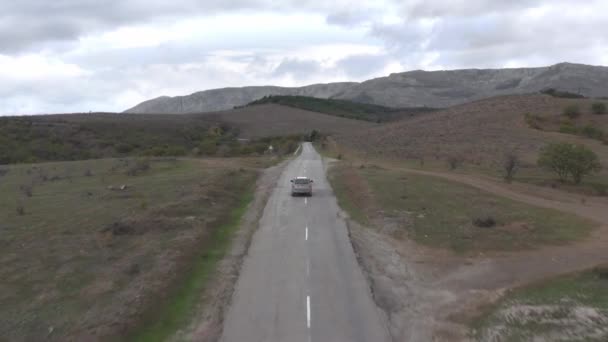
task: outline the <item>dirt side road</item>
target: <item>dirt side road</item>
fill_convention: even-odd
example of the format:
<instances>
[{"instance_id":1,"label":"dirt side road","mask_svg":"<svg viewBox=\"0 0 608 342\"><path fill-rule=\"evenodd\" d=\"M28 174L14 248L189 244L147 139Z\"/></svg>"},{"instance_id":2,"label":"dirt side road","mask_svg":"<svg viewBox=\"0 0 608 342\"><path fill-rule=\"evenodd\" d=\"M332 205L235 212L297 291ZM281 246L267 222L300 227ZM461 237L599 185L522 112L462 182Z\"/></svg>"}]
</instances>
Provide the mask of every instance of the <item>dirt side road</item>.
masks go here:
<instances>
[{"instance_id":1,"label":"dirt side road","mask_svg":"<svg viewBox=\"0 0 608 342\"><path fill-rule=\"evenodd\" d=\"M466 341L470 339L466 325L467 319L476 314L480 305L496 300L511 287L563 273L583 269L602 262L608 262L608 226L608 203L603 199L589 198L582 202L581 198L549 189L539 189L535 187L517 184L507 185L485 179L460 174L407 170L414 173L438 177L462 183L505 197L537 206L556 209L576 214L603 224L588 238L575 244L564 246L551 246L536 250L467 257L458 256L448 252L424 247L407 240L397 240L348 220L353 245L372 287L376 303L385 310L389 319L391 333L395 341ZM383 222L372 222L375 227Z\"/></svg>"}]
</instances>

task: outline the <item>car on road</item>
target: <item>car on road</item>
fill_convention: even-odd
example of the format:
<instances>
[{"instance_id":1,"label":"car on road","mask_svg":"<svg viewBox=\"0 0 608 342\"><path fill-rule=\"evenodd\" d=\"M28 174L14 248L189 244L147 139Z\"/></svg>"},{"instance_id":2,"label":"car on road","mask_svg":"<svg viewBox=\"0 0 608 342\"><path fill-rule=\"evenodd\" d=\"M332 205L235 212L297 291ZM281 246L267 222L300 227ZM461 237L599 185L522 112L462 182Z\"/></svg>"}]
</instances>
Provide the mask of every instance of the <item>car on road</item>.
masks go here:
<instances>
[{"instance_id":1,"label":"car on road","mask_svg":"<svg viewBox=\"0 0 608 342\"><path fill-rule=\"evenodd\" d=\"M311 196L312 194L312 186L313 180L306 177L297 177L291 180L292 185L291 186L291 192L292 196L299 195L304 195Z\"/></svg>"}]
</instances>

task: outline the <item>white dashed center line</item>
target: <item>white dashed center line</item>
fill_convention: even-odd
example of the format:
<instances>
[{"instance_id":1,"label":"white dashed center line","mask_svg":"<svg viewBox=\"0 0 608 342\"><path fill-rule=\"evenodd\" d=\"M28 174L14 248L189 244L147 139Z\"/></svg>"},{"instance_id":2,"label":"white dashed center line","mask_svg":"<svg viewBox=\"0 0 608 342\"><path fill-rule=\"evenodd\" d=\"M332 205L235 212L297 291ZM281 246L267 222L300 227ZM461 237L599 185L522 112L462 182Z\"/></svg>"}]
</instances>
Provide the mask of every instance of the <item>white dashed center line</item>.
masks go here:
<instances>
[{"instance_id":1,"label":"white dashed center line","mask_svg":"<svg viewBox=\"0 0 608 342\"><path fill-rule=\"evenodd\" d=\"M307 327L310 328L311 324L311 320L310 303L310 296L307 296Z\"/></svg>"},{"instance_id":2,"label":"white dashed center line","mask_svg":"<svg viewBox=\"0 0 608 342\"><path fill-rule=\"evenodd\" d=\"M305 240L308 240L308 227L306 227L305 232Z\"/></svg>"}]
</instances>

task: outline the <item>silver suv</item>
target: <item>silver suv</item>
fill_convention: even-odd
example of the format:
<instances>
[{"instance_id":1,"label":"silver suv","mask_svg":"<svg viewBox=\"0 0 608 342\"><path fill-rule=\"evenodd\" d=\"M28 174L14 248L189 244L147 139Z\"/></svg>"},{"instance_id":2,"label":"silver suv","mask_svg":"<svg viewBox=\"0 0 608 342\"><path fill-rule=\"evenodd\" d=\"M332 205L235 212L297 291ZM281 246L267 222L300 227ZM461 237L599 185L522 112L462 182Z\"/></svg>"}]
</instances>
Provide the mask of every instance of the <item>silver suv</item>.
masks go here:
<instances>
[{"instance_id":1,"label":"silver suv","mask_svg":"<svg viewBox=\"0 0 608 342\"><path fill-rule=\"evenodd\" d=\"M306 177L297 177L291 180L292 185L291 188L291 192L292 196L298 195L300 194L310 196L312 195L312 186L313 180Z\"/></svg>"}]
</instances>

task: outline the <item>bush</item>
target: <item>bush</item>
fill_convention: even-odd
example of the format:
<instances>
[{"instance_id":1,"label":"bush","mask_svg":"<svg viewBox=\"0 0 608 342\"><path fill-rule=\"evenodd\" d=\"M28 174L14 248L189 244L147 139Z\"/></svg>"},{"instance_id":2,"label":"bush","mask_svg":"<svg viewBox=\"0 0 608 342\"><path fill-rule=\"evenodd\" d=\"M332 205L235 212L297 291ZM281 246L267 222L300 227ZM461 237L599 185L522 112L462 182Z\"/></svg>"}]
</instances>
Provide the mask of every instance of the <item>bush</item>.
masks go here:
<instances>
[{"instance_id":1,"label":"bush","mask_svg":"<svg viewBox=\"0 0 608 342\"><path fill-rule=\"evenodd\" d=\"M133 150L133 146L129 144L125 143L119 143L119 144L115 146L116 153L117 152L123 154L125 154L130 152Z\"/></svg>"},{"instance_id":2,"label":"bush","mask_svg":"<svg viewBox=\"0 0 608 342\"><path fill-rule=\"evenodd\" d=\"M24 195L27 197L32 197L33 193L33 187L30 185L20 185L20 187L19 188L23 195Z\"/></svg>"},{"instance_id":3,"label":"bush","mask_svg":"<svg viewBox=\"0 0 608 342\"><path fill-rule=\"evenodd\" d=\"M601 170L602 167L596 154L584 145L575 145L567 143L552 143L545 147L541 152L538 161L539 166L550 170L556 173L562 181L566 181L571 176L575 184L580 184L584 176L597 171Z\"/></svg>"},{"instance_id":4,"label":"bush","mask_svg":"<svg viewBox=\"0 0 608 342\"><path fill-rule=\"evenodd\" d=\"M581 129L581 133L585 136L594 139L599 140L603 140L605 136L605 132L601 129L593 126L591 125L586 125Z\"/></svg>"},{"instance_id":5,"label":"bush","mask_svg":"<svg viewBox=\"0 0 608 342\"><path fill-rule=\"evenodd\" d=\"M579 128L575 126L570 122L562 122L559 128L559 132L562 133L567 134L571 134L578 135L580 132Z\"/></svg>"},{"instance_id":6,"label":"bush","mask_svg":"<svg viewBox=\"0 0 608 342\"><path fill-rule=\"evenodd\" d=\"M462 157L458 156L449 156L447 160L448 166L450 170L454 170L458 168L464 161Z\"/></svg>"},{"instance_id":7,"label":"bush","mask_svg":"<svg viewBox=\"0 0 608 342\"><path fill-rule=\"evenodd\" d=\"M108 225L101 230L102 233L110 233L115 236L128 235L134 234L135 232L135 228L131 225L121 222L115 222L109 225Z\"/></svg>"},{"instance_id":8,"label":"bush","mask_svg":"<svg viewBox=\"0 0 608 342\"><path fill-rule=\"evenodd\" d=\"M581 113L578 105L572 104L574 105L570 105L564 108L563 113L566 116L572 119L579 117Z\"/></svg>"},{"instance_id":9,"label":"bush","mask_svg":"<svg viewBox=\"0 0 608 342\"><path fill-rule=\"evenodd\" d=\"M601 102L596 102L591 105L591 109L592 113L599 115L606 114L607 110L607 107L605 103Z\"/></svg>"},{"instance_id":10,"label":"bush","mask_svg":"<svg viewBox=\"0 0 608 342\"><path fill-rule=\"evenodd\" d=\"M495 219L489 216L485 216L487 217L480 217L476 218L473 220L473 224L478 227L487 228L493 227L497 224L496 223Z\"/></svg>"},{"instance_id":11,"label":"bush","mask_svg":"<svg viewBox=\"0 0 608 342\"><path fill-rule=\"evenodd\" d=\"M595 274L601 279L603 279L608 280L608 264L602 264L604 265L599 265L595 267L594 266L593 273Z\"/></svg>"},{"instance_id":12,"label":"bush","mask_svg":"<svg viewBox=\"0 0 608 342\"><path fill-rule=\"evenodd\" d=\"M528 113L526 113L525 116L525 120L529 127L534 129L541 130L542 130L541 124L544 120L542 117Z\"/></svg>"},{"instance_id":13,"label":"bush","mask_svg":"<svg viewBox=\"0 0 608 342\"><path fill-rule=\"evenodd\" d=\"M133 166L129 167L129 168L126 173L129 176L135 176L146 171L150 169L151 165L150 161L147 159L138 159Z\"/></svg>"},{"instance_id":14,"label":"bush","mask_svg":"<svg viewBox=\"0 0 608 342\"><path fill-rule=\"evenodd\" d=\"M593 189L594 190L596 195L601 196L608 196L608 185L604 184L597 184L597 183L592 185Z\"/></svg>"},{"instance_id":15,"label":"bush","mask_svg":"<svg viewBox=\"0 0 608 342\"><path fill-rule=\"evenodd\" d=\"M584 98L584 96L580 94L573 93L565 91L561 91L554 88L547 88L549 89L542 90L541 93L555 97L562 98Z\"/></svg>"},{"instance_id":16,"label":"bush","mask_svg":"<svg viewBox=\"0 0 608 342\"><path fill-rule=\"evenodd\" d=\"M199 153L203 155L215 155L217 152L218 148L218 144L217 139L213 139L209 138L202 141L199 146Z\"/></svg>"}]
</instances>

